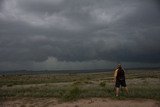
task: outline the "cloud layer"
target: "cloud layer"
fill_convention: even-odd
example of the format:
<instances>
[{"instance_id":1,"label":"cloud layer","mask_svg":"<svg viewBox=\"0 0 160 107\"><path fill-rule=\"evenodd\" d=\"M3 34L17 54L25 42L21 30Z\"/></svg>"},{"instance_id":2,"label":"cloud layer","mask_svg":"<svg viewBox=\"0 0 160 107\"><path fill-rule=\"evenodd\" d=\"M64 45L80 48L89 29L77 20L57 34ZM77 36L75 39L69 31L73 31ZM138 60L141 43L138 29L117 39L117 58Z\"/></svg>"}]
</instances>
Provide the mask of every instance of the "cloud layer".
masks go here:
<instances>
[{"instance_id":1,"label":"cloud layer","mask_svg":"<svg viewBox=\"0 0 160 107\"><path fill-rule=\"evenodd\" d=\"M135 1L127 0L78 0L31 0L1 0L0 3L0 67L3 69L39 69L38 65L45 66L48 60L52 59L54 64L62 68L68 69L72 66L79 69L84 67L84 63L90 67L87 68L92 68L96 64L101 63L98 68L107 66L109 67L116 62L137 63L143 63L156 64L160 63L160 9L158 0L133 0ZM91 66L91 62L96 63ZM64 68L67 64L69 68ZM35 67L35 63L39 63Z\"/></svg>"}]
</instances>

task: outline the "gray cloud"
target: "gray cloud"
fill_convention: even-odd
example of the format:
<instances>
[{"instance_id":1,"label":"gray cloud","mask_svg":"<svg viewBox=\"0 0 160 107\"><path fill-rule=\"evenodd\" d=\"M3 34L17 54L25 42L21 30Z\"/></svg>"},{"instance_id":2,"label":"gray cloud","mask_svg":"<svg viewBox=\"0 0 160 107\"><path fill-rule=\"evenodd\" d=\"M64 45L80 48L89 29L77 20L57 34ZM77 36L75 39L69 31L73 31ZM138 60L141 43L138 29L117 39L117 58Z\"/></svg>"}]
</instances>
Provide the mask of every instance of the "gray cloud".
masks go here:
<instances>
[{"instance_id":1,"label":"gray cloud","mask_svg":"<svg viewBox=\"0 0 160 107\"><path fill-rule=\"evenodd\" d=\"M40 63L42 64L35 65L38 70L38 65L44 64L48 59L52 57L58 60L54 62L58 64L63 64L62 69L68 64L70 68L72 65L79 66L74 68L83 68L83 64L89 63L90 68L94 67L94 64L90 67L92 61L100 61L103 66L102 62L108 64L102 61L108 61L113 63L116 62L137 63L142 63L143 66L145 62L146 63L155 64L160 62L160 41L160 19L160 10L159 5L157 0L136 0L132 1L128 0L92 0L82 0L80 1L70 0L13 0L7 0L3 1L0 1L0 67L6 69L11 67L12 63L17 63L13 69L19 68L32 68L36 69L33 65L33 63ZM110 67L111 63L107 65ZM72 64L75 62L77 64Z\"/></svg>"}]
</instances>

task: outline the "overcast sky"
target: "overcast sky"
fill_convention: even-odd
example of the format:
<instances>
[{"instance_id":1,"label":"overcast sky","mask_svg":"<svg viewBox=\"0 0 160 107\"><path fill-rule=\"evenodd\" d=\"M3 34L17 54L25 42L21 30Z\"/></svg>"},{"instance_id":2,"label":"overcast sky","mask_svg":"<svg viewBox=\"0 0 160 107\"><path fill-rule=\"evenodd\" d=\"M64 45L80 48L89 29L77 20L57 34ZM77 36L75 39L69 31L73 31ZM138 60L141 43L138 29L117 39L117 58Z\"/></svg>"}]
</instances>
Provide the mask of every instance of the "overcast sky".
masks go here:
<instances>
[{"instance_id":1,"label":"overcast sky","mask_svg":"<svg viewBox=\"0 0 160 107\"><path fill-rule=\"evenodd\" d=\"M0 70L16 70L23 69L40 70L49 69L47 70L56 69L98 69L113 68L118 63L122 63L126 67L150 67L160 66L160 4L159 0L0 0Z\"/></svg>"}]
</instances>

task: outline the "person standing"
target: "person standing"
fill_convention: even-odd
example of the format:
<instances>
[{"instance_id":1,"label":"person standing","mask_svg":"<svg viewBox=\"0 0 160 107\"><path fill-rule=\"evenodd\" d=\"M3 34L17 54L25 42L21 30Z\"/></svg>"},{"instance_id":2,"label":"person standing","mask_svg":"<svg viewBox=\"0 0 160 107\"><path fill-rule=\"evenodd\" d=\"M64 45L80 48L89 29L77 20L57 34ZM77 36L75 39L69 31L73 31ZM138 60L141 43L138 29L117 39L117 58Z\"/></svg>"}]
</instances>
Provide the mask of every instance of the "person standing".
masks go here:
<instances>
[{"instance_id":1,"label":"person standing","mask_svg":"<svg viewBox=\"0 0 160 107\"><path fill-rule=\"evenodd\" d=\"M118 65L115 71L114 72L114 80L113 80L115 83L115 87L116 91L115 92L116 96L119 96L120 85L122 88L123 86L126 92L126 94L128 94L128 90L125 79L125 72L121 65L122 64L118 64Z\"/></svg>"}]
</instances>

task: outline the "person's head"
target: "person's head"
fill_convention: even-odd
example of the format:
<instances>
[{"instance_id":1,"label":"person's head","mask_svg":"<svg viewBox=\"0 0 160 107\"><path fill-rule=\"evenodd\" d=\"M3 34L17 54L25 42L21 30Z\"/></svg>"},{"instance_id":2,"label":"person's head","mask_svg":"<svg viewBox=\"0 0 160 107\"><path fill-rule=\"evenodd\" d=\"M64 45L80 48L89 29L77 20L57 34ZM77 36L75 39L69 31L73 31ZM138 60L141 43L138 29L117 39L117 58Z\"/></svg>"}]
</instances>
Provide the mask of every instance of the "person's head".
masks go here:
<instances>
[{"instance_id":1,"label":"person's head","mask_svg":"<svg viewBox=\"0 0 160 107\"><path fill-rule=\"evenodd\" d=\"M117 69L121 69L122 68L121 64L118 64Z\"/></svg>"}]
</instances>

